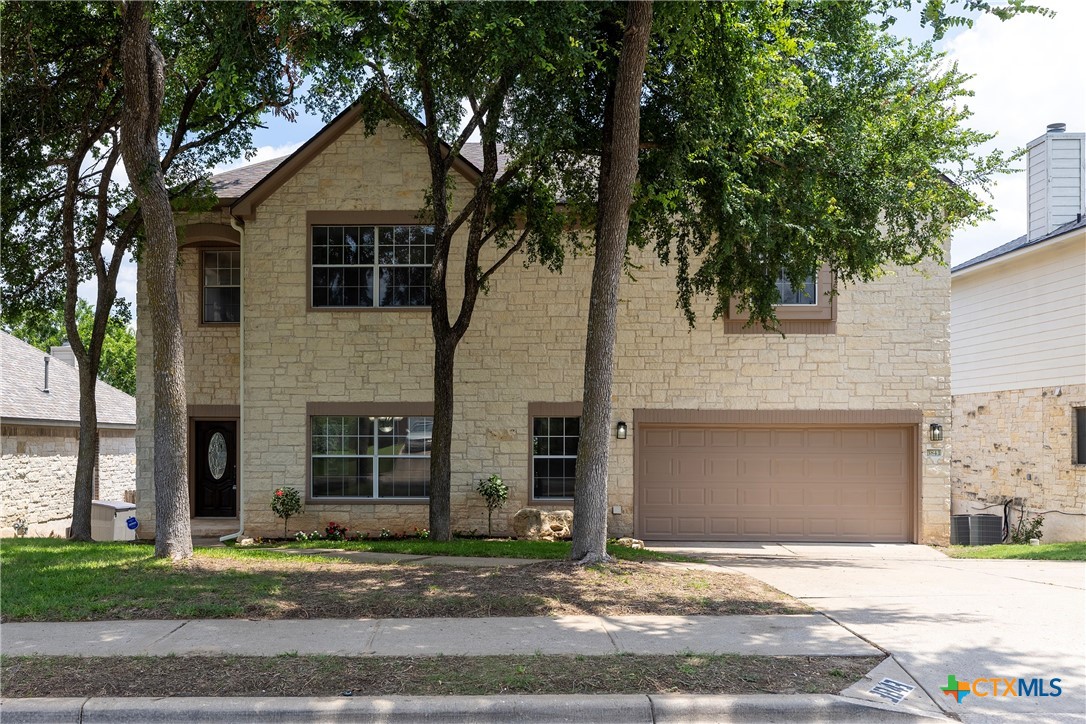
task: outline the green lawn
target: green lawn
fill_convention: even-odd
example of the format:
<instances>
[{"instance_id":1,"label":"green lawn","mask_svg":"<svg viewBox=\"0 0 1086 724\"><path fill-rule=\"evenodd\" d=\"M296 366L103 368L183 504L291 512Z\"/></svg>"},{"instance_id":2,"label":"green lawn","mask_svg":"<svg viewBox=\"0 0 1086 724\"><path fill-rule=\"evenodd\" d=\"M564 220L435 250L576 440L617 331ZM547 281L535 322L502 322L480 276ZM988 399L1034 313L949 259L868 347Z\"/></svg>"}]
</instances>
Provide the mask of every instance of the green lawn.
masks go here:
<instances>
[{"instance_id":1,"label":"green lawn","mask_svg":"<svg viewBox=\"0 0 1086 724\"><path fill-rule=\"evenodd\" d=\"M559 541L495 540L457 538L450 542L439 542L426 539L340 541L317 540L313 541L269 542L266 546L293 548L331 548L345 550L435 556L491 557L552 560L561 560L569 558L571 543ZM644 561L688 561L695 560L687 556L655 551L631 549L623 546L608 545L608 553L621 560Z\"/></svg>"},{"instance_id":2,"label":"green lawn","mask_svg":"<svg viewBox=\"0 0 1086 724\"><path fill-rule=\"evenodd\" d=\"M1038 546L1009 544L1005 545L973 546L951 546L943 550L948 556L956 558L989 559L1057 560L1078 561L1086 561L1086 542L1070 542L1043 544Z\"/></svg>"},{"instance_id":3,"label":"green lawn","mask_svg":"<svg viewBox=\"0 0 1086 724\"><path fill-rule=\"evenodd\" d=\"M306 556L254 547L197 548L193 559L177 564L154 557L154 547L145 543L81 543L46 537L0 540L0 620L93 620L159 618L253 618L304 617L319 609L327 616L460 615L449 603L459 602L468 615L555 615L562 598L578 600L580 587L597 585L587 571L572 565L569 575L511 567L496 577L490 566L461 572L441 566L410 566L381 563L362 564L323 556ZM414 540L340 544L349 549L473 556L560 558L568 554L569 544L514 541L461 540L450 544ZM668 591L678 586L676 577L690 572L645 567L641 575L652 577L659 591ZM556 591L556 601L508 588L517 576L540 579L539 589ZM460 581L458 597L431 595L429 585L439 585L444 579ZM664 555L620 549L625 558L659 559ZM323 601L320 591L350 593L349 600ZM420 588L410 596L390 597L389 592L413 587ZM615 601L631 599L631 592L616 589ZM653 601L641 601L647 613L655 613ZM389 599L403 605L386 612ZM615 566L636 566L637 562L621 562ZM558 561L535 565L553 567ZM614 576L617 587L625 577ZM373 593L374 600L365 599L365 592ZM320 542L324 546L338 546L333 542Z\"/></svg>"}]
</instances>

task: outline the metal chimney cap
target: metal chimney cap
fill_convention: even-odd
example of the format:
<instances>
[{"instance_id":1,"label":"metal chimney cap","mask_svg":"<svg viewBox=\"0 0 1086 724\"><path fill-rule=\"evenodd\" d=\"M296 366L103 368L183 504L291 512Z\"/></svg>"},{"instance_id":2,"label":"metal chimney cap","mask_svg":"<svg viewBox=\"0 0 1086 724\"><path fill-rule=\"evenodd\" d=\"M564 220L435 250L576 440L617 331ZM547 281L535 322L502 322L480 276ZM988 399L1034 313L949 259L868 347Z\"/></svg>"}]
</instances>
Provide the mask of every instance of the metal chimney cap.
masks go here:
<instances>
[{"instance_id":1,"label":"metal chimney cap","mask_svg":"<svg viewBox=\"0 0 1086 724\"><path fill-rule=\"evenodd\" d=\"M1065 132L1066 128L1066 123L1052 123L1047 125L1047 133L1061 133Z\"/></svg>"}]
</instances>

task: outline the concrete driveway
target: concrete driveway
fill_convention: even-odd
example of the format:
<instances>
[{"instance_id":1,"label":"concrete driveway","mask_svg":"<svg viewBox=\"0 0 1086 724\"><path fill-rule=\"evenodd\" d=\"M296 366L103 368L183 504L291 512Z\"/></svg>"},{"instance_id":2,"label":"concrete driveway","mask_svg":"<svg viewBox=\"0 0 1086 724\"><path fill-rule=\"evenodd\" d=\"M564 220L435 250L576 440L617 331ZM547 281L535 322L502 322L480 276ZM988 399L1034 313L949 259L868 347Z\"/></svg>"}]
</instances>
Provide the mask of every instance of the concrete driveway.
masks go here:
<instances>
[{"instance_id":1,"label":"concrete driveway","mask_svg":"<svg viewBox=\"0 0 1086 724\"><path fill-rule=\"evenodd\" d=\"M934 549L919 545L861 544L652 543L650 548L694 554L714 564L755 577L805 602L889 653L944 711L969 722L1086 722L1086 564L1079 562L950 559ZM959 703L939 690L947 685L948 674L963 682L986 678L1044 678L1046 694L1052 692L1048 680L1059 677L1060 697L968 695ZM980 685L980 693L987 693L992 684Z\"/></svg>"}]
</instances>

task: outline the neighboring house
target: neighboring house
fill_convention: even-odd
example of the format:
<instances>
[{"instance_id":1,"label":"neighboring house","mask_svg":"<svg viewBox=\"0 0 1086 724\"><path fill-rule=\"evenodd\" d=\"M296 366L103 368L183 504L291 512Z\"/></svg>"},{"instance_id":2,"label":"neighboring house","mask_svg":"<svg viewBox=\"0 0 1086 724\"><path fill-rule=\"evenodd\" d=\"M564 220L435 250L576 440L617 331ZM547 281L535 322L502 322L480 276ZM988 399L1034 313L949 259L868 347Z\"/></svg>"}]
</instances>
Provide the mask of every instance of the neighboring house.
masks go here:
<instances>
[{"instance_id":1,"label":"neighboring house","mask_svg":"<svg viewBox=\"0 0 1086 724\"><path fill-rule=\"evenodd\" d=\"M222 204L215 212L178 219L185 235L178 281L185 339L192 516L202 532L282 535L269 503L276 486L294 486L305 495L305 512L290 521L293 529L322 529L329 520L372 534L428 527L427 491L433 347L428 306L429 230L416 220L431 176L424 148L395 127L381 126L368 138L350 108L290 157L222 174L213 180ZM742 318L713 321L707 303L692 331L677 308L674 275L648 252L632 251L637 280L622 282L614 389L614 435L609 484L610 533L656 539L946 542L949 528L950 469L940 443L928 443L931 424L949 429L949 271L936 263L896 270L871 283L843 288L835 299L824 295L833 279L821 273L778 309L786 335L745 328ZM475 481L497 472L511 488L509 503L494 520L500 531L520 507L571 508L583 377L583 354L592 259L570 257L561 275L513 262L494 277L457 354L451 519L455 530L486 529L486 510ZM147 322L138 324L139 517L153 527L151 339ZM464 185L479 178L470 147L455 166ZM140 287L138 313L146 321L146 288Z\"/></svg>"},{"instance_id":2,"label":"neighboring house","mask_svg":"<svg viewBox=\"0 0 1086 724\"><path fill-rule=\"evenodd\" d=\"M1028 144L1028 234L952 268L952 383L954 416L953 475L953 513L1003 513L1002 503L1014 499L1013 524L1024 506L1028 515L1044 514L1044 541L1086 540L1086 214L1086 133L1063 133L1061 124L1054 124L1047 133Z\"/></svg>"},{"instance_id":3,"label":"neighboring house","mask_svg":"<svg viewBox=\"0 0 1086 724\"><path fill-rule=\"evenodd\" d=\"M16 522L23 521L29 525L31 534L52 531L62 535L72 513L79 434L79 383L74 354L68 345L53 347L50 355L8 334L0 332L0 434L2 438L2 458L0 462L0 535L11 535ZM133 397L100 381L96 388L98 427L98 456L95 471L95 499L124 500L125 492L135 490L136 451L135 447L136 403Z\"/></svg>"}]
</instances>

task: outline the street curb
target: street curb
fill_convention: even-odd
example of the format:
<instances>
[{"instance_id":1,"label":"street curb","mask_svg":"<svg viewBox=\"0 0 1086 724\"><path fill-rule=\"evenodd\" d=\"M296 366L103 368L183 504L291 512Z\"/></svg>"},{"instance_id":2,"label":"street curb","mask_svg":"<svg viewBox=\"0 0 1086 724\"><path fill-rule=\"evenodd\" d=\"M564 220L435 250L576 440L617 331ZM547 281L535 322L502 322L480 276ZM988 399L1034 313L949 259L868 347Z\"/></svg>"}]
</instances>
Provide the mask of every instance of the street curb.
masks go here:
<instances>
[{"instance_id":1,"label":"street curb","mask_svg":"<svg viewBox=\"0 0 1086 724\"><path fill-rule=\"evenodd\" d=\"M835 695L753 695L729 696L674 695L527 695L515 696L276 697L60 698L0 699L0 716L5 724L124 724L132 721L153 724L178 724L190 722L245 724L286 724L296 722L482 722L597 722L601 724L659 724L733 721L754 722L915 722L922 723L951 720L896 710L889 706L859 702Z\"/></svg>"}]
</instances>

